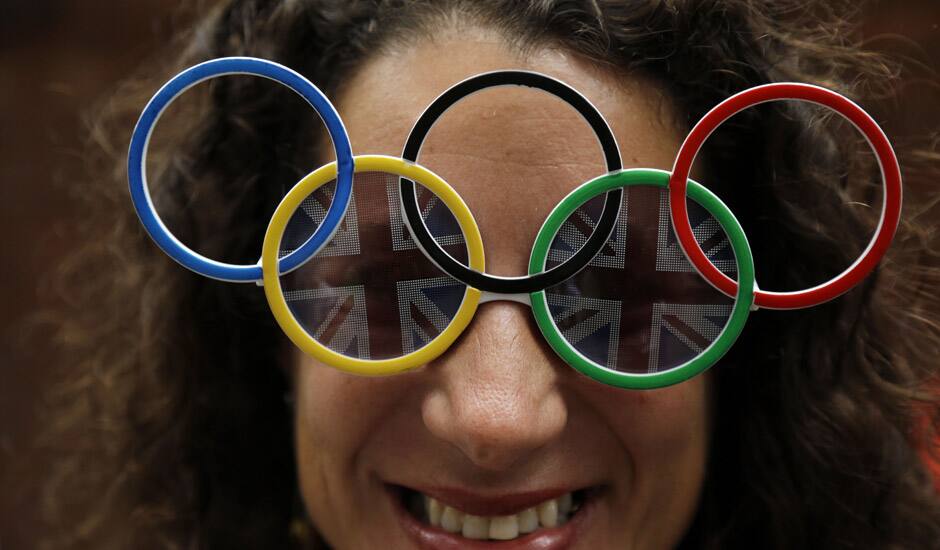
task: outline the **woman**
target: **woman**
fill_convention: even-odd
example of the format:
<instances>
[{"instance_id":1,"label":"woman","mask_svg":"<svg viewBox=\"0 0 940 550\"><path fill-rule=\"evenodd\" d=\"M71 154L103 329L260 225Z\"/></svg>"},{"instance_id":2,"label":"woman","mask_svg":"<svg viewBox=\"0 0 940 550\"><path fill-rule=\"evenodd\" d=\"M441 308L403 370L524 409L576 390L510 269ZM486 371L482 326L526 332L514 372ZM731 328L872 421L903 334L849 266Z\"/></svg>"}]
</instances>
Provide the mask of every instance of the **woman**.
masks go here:
<instances>
[{"instance_id":1,"label":"woman","mask_svg":"<svg viewBox=\"0 0 940 550\"><path fill-rule=\"evenodd\" d=\"M81 306L62 330L72 355L69 409L58 417L56 433L94 426L83 453L65 458L50 482L51 508L77 497L80 517L64 541L98 547L246 547L423 548L500 547L490 539L513 539L543 548L923 548L940 547L940 505L918 453L925 433L913 427L935 409L928 388L939 346L929 228L908 221L886 262L858 288L825 306L800 311L755 313L734 349L709 373L670 388L640 393L609 388L580 376L553 355L520 305L502 302L482 305L471 327L447 353L421 369L390 378L363 378L341 373L295 351L273 322L258 288L205 281L169 261L144 237L128 204L120 176L95 187L94 207L115 224L109 235L88 245L81 258L114 268L115 276L77 283ZM585 94L611 122L627 167L669 168L684 134L710 107L743 88L778 80L819 83L862 100L889 88L891 71L882 60L849 44L833 3L725 1L286 1L226 0L188 36L184 59L138 91L117 129L122 140L146 98L172 70L208 58L246 54L278 61L305 74L332 98L348 128L354 152L397 155L422 108L448 86L476 73L505 68L533 70L561 78ZM846 197L877 204L881 187L863 142L817 110L784 103L743 113L709 139L697 177L726 201L749 232L762 288L787 289L811 287L845 269L860 251L844 245L870 233L869 212L846 211ZM168 118L152 164L155 201L177 236L210 258L255 262L266 223L287 186L333 157L316 120L290 93L258 78L217 79ZM603 171L593 136L576 115L555 101L516 90L473 97L436 127L420 160L453 184L481 223L490 273L521 274L541 219L570 189ZM537 181L538 193L519 192Z\"/></svg>"}]
</instances>

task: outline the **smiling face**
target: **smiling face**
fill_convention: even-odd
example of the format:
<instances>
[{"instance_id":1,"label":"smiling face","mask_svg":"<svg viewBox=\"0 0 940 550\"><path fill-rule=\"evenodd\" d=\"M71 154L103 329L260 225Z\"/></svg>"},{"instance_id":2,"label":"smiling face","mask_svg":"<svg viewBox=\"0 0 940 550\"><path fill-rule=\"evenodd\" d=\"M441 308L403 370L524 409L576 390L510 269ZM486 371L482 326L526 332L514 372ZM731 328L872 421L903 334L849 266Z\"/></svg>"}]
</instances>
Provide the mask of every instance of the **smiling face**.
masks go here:
<instances>
[{"instance_id":1,"label":"smiling face","mask_svg":"<svg viewBox=\"0 0 940 550\"><path fill-rule=\"evenodd\" d=\"M669 389L640 392L610 388L584 377L562 362L543 340L526 305L510 302L483 303L465 334L442 356L418 370L385 378L363 378L341 372L298 354L295 377L297 459L303 498L316 528L336 548L518 548L667 548L679 542L694 514L704 477L709 435L708 376L701 376ZM566 104L546 94L519 88L501 88L477 93L446 112L426 139L419 161L449 182L468 204L482 231L488 272L503 275L524 274L534 238L549 211L576 186L605 172L602 154L590 127ZM380 53L346 84L336 102L357 153L399 155L413 122L438 94L468 76L499 69L533 70L559 78L583 93L607 118L617 138L625 167L670 168L681 136L658 87L641 78L617 79L563 53L547 49L521 56L497 38L479 30ZM514 543L478 540L469 539L513 539Z\"/></svg>"}]
</instances>

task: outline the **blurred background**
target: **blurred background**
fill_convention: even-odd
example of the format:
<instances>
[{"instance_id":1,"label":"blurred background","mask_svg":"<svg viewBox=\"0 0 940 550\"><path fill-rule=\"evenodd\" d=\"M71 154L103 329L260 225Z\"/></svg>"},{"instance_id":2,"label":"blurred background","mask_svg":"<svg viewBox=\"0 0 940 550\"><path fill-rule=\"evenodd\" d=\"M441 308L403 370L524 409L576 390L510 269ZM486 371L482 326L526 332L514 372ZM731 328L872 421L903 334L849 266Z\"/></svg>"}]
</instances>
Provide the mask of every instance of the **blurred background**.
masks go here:
<instances>
[{"instance_id":1,"label":"blurred background","mask_svg":"<svg viewBox=\"0 0 940 550\"><path fill-rule=\"evenodd\" d=\"M53 307L43 281L72 247L70 225L82 217L69 199L91 178L85 158L91 117L120 81L157 56L178 56L169 46L169 38L211 7L212 1L128 0L2 0L0 7L0 259L0 448L0 550L30 547L36 533L43 529L39 513L40 487L50 457L31 445L53 366L69 359L57 356L43 342L42 330L23 321L33 312ZM940 0L887 0L868 3L863 9L864 35L871 48L903 56L907 61L902 100L888 105L864 105L875 113L891 137L929 134L940 141L940 94L936 72L940 67Z\"/></svg>"}]
</instances>

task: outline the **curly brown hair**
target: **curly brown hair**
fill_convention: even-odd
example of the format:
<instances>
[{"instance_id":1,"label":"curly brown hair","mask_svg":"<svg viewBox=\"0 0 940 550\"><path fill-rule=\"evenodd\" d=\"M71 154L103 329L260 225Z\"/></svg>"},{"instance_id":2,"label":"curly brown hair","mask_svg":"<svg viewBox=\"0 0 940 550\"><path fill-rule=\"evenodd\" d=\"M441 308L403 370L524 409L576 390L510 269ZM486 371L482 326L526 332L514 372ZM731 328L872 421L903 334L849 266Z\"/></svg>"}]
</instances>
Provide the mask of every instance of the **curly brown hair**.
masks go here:
<instances>
[{"instance_id":1,"label":"curly brown hair","mask_svg":"<svg viewBox=\"0 0 940 550\"><path fill-rule=\"evenodd\" d=\"M122 156L136 115L159 84L181 67L219 56L248 55L272 59L300 71L332 97L366 59L403 41L428 38L434 25L479 26L496 30L517 48L558 47L619 75L641 74L662 84L688 126L721 100L747 87L777 81L809 82L835 89L863 103L890 97L898 76L892 64L858 46L847 1L774 0L226 0L173 44L185 53L169 65L151 69L121 89L93 135L107 164L96 165L87 205L89 225L84 246L62 270L60 292L72 306L59 332L68 369L49 426L49 442L80 435L50 475L46 502L50 517L71 522L49 543L74 547L286 547L299 544L303 512L297 496L287 369L281 368L288 346L256 287L218 283L195 276L167 259L144 235L127 198ZM833 302L809 310L757 314L716 374L715 430L703 500L683 548L940 548L940 503L917 450L933 439L940 344L940 274L934 229L919 206L910 204L890 256L860 287ZM849 200L878 204L881 189L876 168L862 138L845 132L844 122L802 103L788 102L748 110L723 126L706 144L706 183L726 200L749 232L762 286L775 289L812 286L844 269L859 252L844 244L871 232L873 209L845 209ZM256 260L266 222L285 189L311 168L320 125L291 94L259 79L224 78L201 87L165 128L151 155L152 189L164 219L180 238L211 257L242 262ZM937 180L935 156L902 153L908 184Z\"/></svg>"}]
</instances>

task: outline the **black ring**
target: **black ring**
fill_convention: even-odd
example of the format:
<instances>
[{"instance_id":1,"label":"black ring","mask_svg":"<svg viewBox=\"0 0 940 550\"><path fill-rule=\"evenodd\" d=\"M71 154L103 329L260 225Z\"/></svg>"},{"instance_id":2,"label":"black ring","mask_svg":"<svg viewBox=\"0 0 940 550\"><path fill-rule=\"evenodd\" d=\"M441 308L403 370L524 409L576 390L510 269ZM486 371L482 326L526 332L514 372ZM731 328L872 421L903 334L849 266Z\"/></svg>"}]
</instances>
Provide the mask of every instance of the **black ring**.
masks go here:
<instances>
[{"instance_id":1,"label":"black ring","mask_svg":"<svg viewBox=\"0 0 940 550\"><path fill-rule=\"evenodd\" d=\"M501 294L526 294L543 290L561 283L573 276L588 265L608 240L618 219L623 193L621 188L607 192L603 211L596 227L583 246L569 259L548 271L517 277L494 276L471 269L453 258L434 240L421 216L414 182L400 178L400 193L406 225L429 259L450 276L477 290ZM496 71L475 76L456 84L441 95L427 107L410 132L402 156L405 160L416 162L423 142L433 125L444 112L458 102L473 93L491 87L511 85L530 87L550 93L571 105L590 124L603 150L608 172L622 170L622 161L614 135L606 121L597 109L581 94L561 81L538 73L522 71Z\"/></svg>"}]
</instances>

